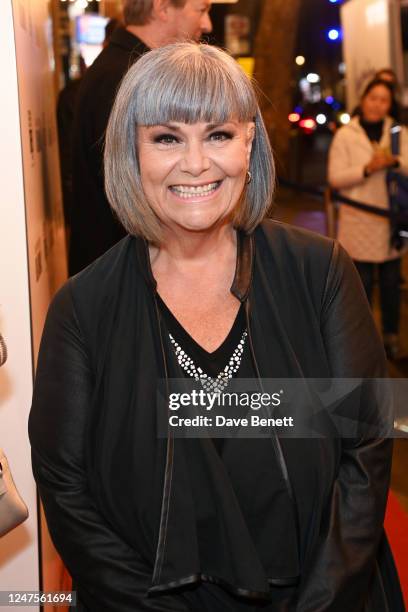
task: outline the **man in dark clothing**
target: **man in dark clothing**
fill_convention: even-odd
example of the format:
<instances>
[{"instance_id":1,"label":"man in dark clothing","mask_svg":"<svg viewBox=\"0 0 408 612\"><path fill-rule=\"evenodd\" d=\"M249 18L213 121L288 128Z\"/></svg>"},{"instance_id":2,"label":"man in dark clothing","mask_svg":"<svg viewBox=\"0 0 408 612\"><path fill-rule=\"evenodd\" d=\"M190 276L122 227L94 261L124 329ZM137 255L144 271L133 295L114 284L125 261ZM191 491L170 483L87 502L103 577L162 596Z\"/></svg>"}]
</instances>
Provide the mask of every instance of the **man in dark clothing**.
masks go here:
<instances>
[{"instance_id":1,"label":"man in dark clothing","mask_svg":"<svg viewBox=\"0 0 408 612\"><path fill-rule=\"evenodd\" d=\"M61 176L65 223L68 242L70 234L72 197L72 152L73 130L75 111L78 96L81 83L86 70L86 63L81 55L79 58L80 77L69 81L59 94L57 106L57 119ZM111 18L105 27L105 38L103 42L103 49L107 46L114 31L120 24L119 20Z\"/></svg>"},{"instance_id":2,"label":"man in dark clothing","mask_svg":"<svg viewBox=\"0 0 408 612\"><path fill-rule=\"evenodd\" d=\"M81 55L79 60L80 68L80 74L79 78L70 80L60 92L58 97L57 108L57 121L60 163L61 179L63 202L65 225L67 232L67 239L70 226L72 195L72 150L73 124L76 104L81 83L86 70L86 63Z\"/></svg>"},{"instance_id":3,"label":"man in dark clothing","mask_svg":"<svg viewBox=\"0 0 408 612\"><path fill-rule=\"evenodd\" d=\"M140 56L151 48L159 47L180 40L186 39L198 41L204 33L209 33L212 28L209 13L212 0L124 0L124 28L115 29L109 42L86 73L81 83L75 117L73 140L73 196L71 210L71 234L69 258L69 275L77 273L112 246L125 235L125 230L114 217L104 191L103 167L103 146L104 136L115 95L122 78L128 69Z\"/></svg>"}]
</instances>

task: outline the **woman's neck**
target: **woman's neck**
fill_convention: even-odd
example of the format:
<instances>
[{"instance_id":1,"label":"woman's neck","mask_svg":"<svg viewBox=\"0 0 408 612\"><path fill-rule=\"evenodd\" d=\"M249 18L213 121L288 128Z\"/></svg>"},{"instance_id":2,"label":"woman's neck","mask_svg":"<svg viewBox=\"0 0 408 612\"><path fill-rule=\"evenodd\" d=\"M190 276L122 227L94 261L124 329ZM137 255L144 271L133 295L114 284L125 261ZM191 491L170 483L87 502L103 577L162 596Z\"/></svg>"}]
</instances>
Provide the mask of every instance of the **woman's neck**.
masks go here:
<instances>
[{"instance_id":1,"label":"woman's neck","mask_svg":"<svg viewBox=\"0 0 408 612\"><path fill-rule=\"evenodd\" d=\"M159 246L150 245L149 249L152 268L161 268L169 266L197 267L209 265L218 261L222 261L236 257L237 239L236 232L230 223L215 228L209 231L198 232L182 231L179 232L165 231L162 242Z\"/></svg>"},{"instance_id":2,"label":"woman's neck","mask_svg":"<svg viewBox=\"0 0 408 612\"><path fill-rule=\"evenodd\" d=\"M383 119L379 121L373 122L368 122L362 118L360 118L360 124L362 128L371 142L380 142L382 138L383 134L384 126L384 121Z\"/></svg>"}]
</instances>

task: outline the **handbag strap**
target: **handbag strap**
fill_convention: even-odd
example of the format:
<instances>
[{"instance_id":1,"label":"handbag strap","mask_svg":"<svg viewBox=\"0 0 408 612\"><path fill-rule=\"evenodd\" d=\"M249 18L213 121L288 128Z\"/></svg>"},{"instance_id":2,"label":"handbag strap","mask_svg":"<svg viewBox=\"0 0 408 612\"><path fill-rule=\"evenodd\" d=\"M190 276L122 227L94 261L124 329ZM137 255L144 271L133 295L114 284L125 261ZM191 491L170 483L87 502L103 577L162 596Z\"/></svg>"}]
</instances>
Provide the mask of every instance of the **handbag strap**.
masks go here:
<instances>
[{"instance_id":1,"label":"handbag strap","mask_svg":"<svg viewBox=\"0 0 408 612\"><path fill-rule=\"evenodd\" d=\"M399 213L399 207L397 199L398 185L395 174L391 168L387 172L387 187L389 198L389 203L391 211L397 214ZM391 145L391 151L392 155L397 156L400 154L400 142L401 126L394 122L390 129ZM402 241L399 233L398 224L394 218L390 218L391 234L391 245L400 250L402 246Z\"/></svg>"},{"instance_id":2,"label":"handbag strap","mask_svg":"<svg viewBox=\"0 0 408 612\"><path fill-rule=\"evenodd\" d=\"M400 140L401 126L398 124L394 123L391 128L390 130L391 138L391 151L392 155L398 156L400 153Z\"/></svg>"},{"instance_id":3,"label":"handbag strap","mask_svg":"<svg viewBox=\"0 0 408 612\"><path fill-rule=\"evenodd\" d=\"M398 123L393 123L390 129L391 147L391 151L392 155L397 156L400 154L400 141L401 127ZM395 175L393 167L387 170L387 186L389 195L391 202L391 208L393 208L396 192Z\"/></svg>"}]
</instances>

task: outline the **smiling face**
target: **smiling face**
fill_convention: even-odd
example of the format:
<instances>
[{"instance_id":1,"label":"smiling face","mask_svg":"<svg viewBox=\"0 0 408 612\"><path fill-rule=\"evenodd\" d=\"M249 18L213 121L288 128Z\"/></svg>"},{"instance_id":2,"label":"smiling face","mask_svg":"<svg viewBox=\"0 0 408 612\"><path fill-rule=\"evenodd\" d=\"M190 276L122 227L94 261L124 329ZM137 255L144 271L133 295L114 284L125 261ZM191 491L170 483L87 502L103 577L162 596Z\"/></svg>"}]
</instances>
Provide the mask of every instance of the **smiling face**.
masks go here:
<instances>
[{"instance_id":1,"label":"smiling face","mask_svg":"<svg viewBox=\"0 0 408 612\"><path fill-rule=\"evenodd\" d=\"M238 204L245 184L254 133L254 123L229 122L218 125L203 122L190 125L176 122L149 127L139 126L137 133L138 154L142 186L147 199L158 217L166 228L172 230L205 231L230 219Z\"/></svg>"},{"instance_id":2,"label":"smiling face","mask_svg":"<svg viewBox=\"0 0 408 612\"><path fill-rule=\"evenodd\" d=\"M198 42L204 34L209 34L212 30L212 25L209 13L211 6L211 0L186 0L185 6L180 7L176 7L170 4L167 9L168 13L169 37L170 40L174 42L178 40L189 40Z\"/></svg>"},{"instance_id":3,"label":"smiling face","mask_svg":"<svg viewBox=\"0 0 408 612\"><path fill-rule=\"evenodd\" d=\"M379 84L373 87L362 99L361 106L362 113L364 120L371 122L375 122L383 120L390 110L392 102L392 95L388 88L385 85Z\"/></svg>"}]
</instances>

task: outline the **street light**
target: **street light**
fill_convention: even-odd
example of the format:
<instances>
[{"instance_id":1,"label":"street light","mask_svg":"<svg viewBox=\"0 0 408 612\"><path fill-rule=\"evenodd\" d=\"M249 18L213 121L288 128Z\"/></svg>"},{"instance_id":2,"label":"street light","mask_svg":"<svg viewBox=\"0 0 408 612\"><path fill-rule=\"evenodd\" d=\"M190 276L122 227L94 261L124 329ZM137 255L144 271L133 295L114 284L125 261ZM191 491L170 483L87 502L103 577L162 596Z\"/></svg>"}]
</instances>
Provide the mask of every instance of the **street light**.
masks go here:
<instances>
[{"instance_id":1,"label":"street light","mask_svg":"<svg viewBox=\"0 0 408 612\"><path fill-rule=\"evenodd\" d=\"M330 40L334 42L335 41L339 40L341 35L340 30L336 28L332 28L328 31L327 35L329 39Z\"/></svg>"},{"instance_id":2,"label":"street light","mask_svg":"<svg viewBox=\"0 0 408 612\"><path fill-rule=\"evenodd\" d=\"M294 112L289 114L288 118L291 123L295 123L299 121L301 117L300 116L298 113Z\"/></svg>"},{"instance_id":3,"label":"street light","mask_svg":"<svg viewBox=\"0 0 408 612\"><path fill-rule=\"evenodd\" d=\"M320 77L318 74L314 73L308 73L306 77L307 81L312 84L316 84L316 83L320 82Z\"/></svg>"}]
</instances>

